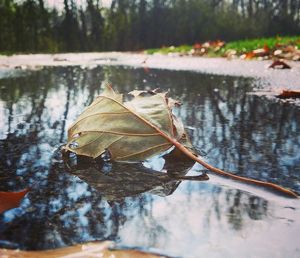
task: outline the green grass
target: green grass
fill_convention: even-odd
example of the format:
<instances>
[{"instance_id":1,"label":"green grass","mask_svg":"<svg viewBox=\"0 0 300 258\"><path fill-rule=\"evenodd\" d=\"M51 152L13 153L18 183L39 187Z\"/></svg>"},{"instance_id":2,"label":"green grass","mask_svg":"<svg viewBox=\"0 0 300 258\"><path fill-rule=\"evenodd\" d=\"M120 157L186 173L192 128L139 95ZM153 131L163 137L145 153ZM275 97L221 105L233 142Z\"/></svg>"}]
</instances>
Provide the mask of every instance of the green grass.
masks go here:
<instances>
[{"instance_id":1,"label":"green grass","mask_svg":"<svg viewBox=\"0 0 300 258\"><path fill-rule=\"evenodd\" d=\"M288 45L292 45L297 46L300 50L300 36L296 36L292 37L278 37L266 38L254 39L244 40L229 42L226 44L222 50L222 52L226 52L226 50L231 49L236 50L239 54L252 51L259 48L264 48L262 47L267 46L271 49L274 49L276 46L276 44Z\"/></svg>"},{"instance_id":2,"label":"green grass","mask_svg":"<svg viewBox=\"0 0 300 258\"><path fill-rule=\"evenodd\" d=\"M220 56L224 54L228 49L236 50L238 54L246 53L265 46L267 46L271 49L274 49L276 46L276 44L297 46L300 50L300 36L286 37L288 36L282 37L277 37L267 38L251 39L235 41L230 42L226 43L224 47L217 51L215 51L212 49L208 51L207 56ZM149 49L144 52L150 54L159 53L163 54L174 53L178 53L187 54L194 47L190 45L182 45L177 47L171 46L173 47L165 47L153 49Z\"/></svg>"},{"instance_id":3,"label":"green grass","mask_svg":"<svg viewBox=\"0 0 300 258\"><path fill-rule=\"evenodd\" d=\"M189 51L193 49L193 46L187 45L183 45L175 47L174 46L158 48L148 49L144 51L148 54L160 53L162 54L175 53L184 53L184 54L189 52Z\"/></svg>"}]
</instances>

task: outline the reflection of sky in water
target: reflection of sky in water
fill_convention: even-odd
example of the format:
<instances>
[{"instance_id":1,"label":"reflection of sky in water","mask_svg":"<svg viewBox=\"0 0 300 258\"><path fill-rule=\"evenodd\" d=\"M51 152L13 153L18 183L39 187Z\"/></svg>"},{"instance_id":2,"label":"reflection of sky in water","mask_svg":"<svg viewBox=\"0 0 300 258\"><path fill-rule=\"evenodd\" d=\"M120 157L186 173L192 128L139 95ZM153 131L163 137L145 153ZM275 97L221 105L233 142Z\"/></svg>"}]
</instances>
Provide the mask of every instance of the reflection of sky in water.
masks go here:
<instances>
[{"instance_id":1,"label":"reflection of sky in water","mask_svg":"<svg viewBox=\"0 0 300 258\"><path fill-rule=\"evenodd\" d=\"M240 211L236 210L229 211L227 207L232 204L226 200L226 195L218 193L206 195L206 190L219 191L210 186L200 191L194 191L189 194L189 187L182 189L178 189L172 196L162 199L155 198L153 205L146 218L136 216L131 220L127 221L120 231L121 240L130 245L153 246L159 249L171 250L175 253L186 253L186 256L195 257L191 254L202 254L206 257L234 257L236 252L241 257L249 257L249 247L254 250L255 257L272 257L271 254L276 256L278 249L272 251L274 243L282 241L281 237L269 234L280 232L295 240L299 231L299 227L290 230L291 225L286 225L265 217L262 213L262 217L250 218L246 207ZM139 228L139 239L133 236L129 233ZM286 239L284 243L279 243L283 246L289 246L290 239ZM212 208L213 203L218 202L217 210ZM239 221L238 216L243 216L243 222ZM285 250L278 257L286 255ZM241 202L247 202L247 196ZM187 201L186 195L190 196ZM272 245L272 249L268 248ZM294 253L290 251L286 253ZM153 234L151 238L148 237Z\"/></svg>"},{"instance_id":2,"label":"reflection of sky in water","mask_svg":"<svg viewBox=\"0 0 300 258\"><path fill-rule=\"evenodd\" d=\"M0 216L0 246L42 249L51 248L99 239L111 239L122 245L137 246L157 249L167 253L187 257L238 257L300 257L300 243L299 202L281 197L266 191L215 177L206 182L186 181L179 184L164 173L155 172L144 167L183 174L186 168L177 160L166 160L159 158L143 164L146 166L115 164L107 176L97 167L78 168L73 174L67 173L57 148L66 141L66 130L75 118L99 93L99 86L104 79L109 79L120 92L127 92L135 88L161 88L170 90L170 96L179 98L184 104L175 113L182 118L194 144L211 164L240 174L274 182L299 191L300 187L300 126L297 120L300 114L299 108L287 103L246 94L252 82L247 79L205 75L188 72L154 71L146 75L143 70L112 67L106 67L87 70L74 67L47 69L23 77L2 79L0 83L0 190L17 190L30 186L32 190L22 201L21 207L6 212ZM202 167L196 164L187 174L196 176Z\"/></svg>"}]
</instances>

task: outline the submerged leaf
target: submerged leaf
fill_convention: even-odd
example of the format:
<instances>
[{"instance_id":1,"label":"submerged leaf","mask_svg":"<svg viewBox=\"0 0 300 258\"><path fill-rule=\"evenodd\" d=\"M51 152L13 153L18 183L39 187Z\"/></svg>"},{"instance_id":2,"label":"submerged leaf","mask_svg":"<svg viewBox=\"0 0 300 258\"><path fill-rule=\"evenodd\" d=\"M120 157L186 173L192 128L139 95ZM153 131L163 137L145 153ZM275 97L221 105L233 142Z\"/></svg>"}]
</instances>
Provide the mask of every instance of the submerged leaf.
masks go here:
<instances>
[{"instance_id":1,"label":"submerged leaf","mask_svg":"<svg viewBox=\"0 0 300 258\"><path fill-rule=\"evenodd\" d=\"M65 148L70 151L80 155L89 156L95 158L99 156L107 150L110 152L112 160L121 161L142 161L152 156L165 151L174 145L165 136L165 135L184 144L191 149L191 145L187 139L182 122L177 119L172 113L171 107L178 103L167 97L165 93L158 93L155 91L134 91L131 93L134 97L131 101L123 102L122 95L115 92L110 86L106 86L104 92L88 107L83 112L77 119L70 128L68 132L68 142Z\"/></svg>"},{"instance_id":2,"label":"submerged leaf","mask_svg":"<svg viewBox=\"0 0 300 258\"><path fill-rule=\"evenodd\" d=\"M6 192L0 191L0 214L7 210L18 207L20 204L20 202L22 199L29 191L30 190L26 189L18 192Z\"/></svg>"}]
</instances>

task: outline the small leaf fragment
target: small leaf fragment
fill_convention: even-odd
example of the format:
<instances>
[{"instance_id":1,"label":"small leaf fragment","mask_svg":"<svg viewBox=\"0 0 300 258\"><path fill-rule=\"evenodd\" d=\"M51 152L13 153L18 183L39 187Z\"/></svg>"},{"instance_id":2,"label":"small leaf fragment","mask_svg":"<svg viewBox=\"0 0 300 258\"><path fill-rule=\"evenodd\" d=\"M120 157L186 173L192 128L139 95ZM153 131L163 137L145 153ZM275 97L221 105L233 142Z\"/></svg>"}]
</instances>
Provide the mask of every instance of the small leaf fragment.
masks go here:
<instances>
[{"instance_id":1,"label":"small leaf fragment","mask_svg":"<svg viewBox=\"0 0 300 258\"><path fill-rule=\"evenodd\" d=\"M291 69L291 66L289 65L285 62L281 60L277 60L273 62L269 67L269 68L278 69Z\"/></svg>"},{"instance_id":2,"label":"small leaf fragment","mask_svg":"<svg viewBox=\"0 0 300 258\"><path fill-rule=\"evenodd\" d=\"M293 98L300 98L300 90L282 90L282 91L279 95L275 96L282 99Z\"/></svg>"},{"instance_id":3,"label":"small leaf fragment","mask_svg":"<svg viewBox=\"0 0 300 258\"><path fill-rule=\"evenodd\" d=\"M24 189L24 190L17 192L8 192L0 191L0 214L7 210L18 207L19 206L21 201L23 198L29 191L28 189Z\"/></svg>"}]
</instances>

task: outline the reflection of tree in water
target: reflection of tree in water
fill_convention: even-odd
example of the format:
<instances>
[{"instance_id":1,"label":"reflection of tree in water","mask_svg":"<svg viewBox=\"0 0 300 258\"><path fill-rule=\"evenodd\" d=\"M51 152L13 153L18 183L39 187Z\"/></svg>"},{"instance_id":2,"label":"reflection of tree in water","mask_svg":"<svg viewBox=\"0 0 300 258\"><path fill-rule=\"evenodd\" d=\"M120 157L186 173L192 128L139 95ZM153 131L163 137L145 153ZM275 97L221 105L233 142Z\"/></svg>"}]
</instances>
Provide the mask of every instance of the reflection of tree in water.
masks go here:
<instances>
[{"instance_id":1,"label":"reflection of tree in water","mask_svg":"<svg viewBox=\"0 0 300 258\"><path fill-rule=\"evenodd\" d=\"M93 97L97 89L94 86L95 83L90 84L85 73L77 73L82 70L75 68L66 68L53 73L48 70L32 73L25 77L17 78L11 78L2 80L1 100L5 101L5 118L4 125L0 133L3 139L0 142L1 157L0 167L2 172L13 174L24 177L26 176L28 180L35 178L37 174L44 174L41 176L47 176L47 168L49 165L51 154L57 147L65 141L66 122L68 118L69 109L76 104L81 104L78 100L78 95L82 96L81 99L85 100L84 96ZM49 102L57 99L57 97L63 99L64 105L55 105L55 110L49 108ZM86 88L87 85L93 85L90 87ZM52 117L56 118L54 121Z\"/></svg>"},{"instance_id":2,"label":"reflection of tree in water","mask_svg":"<svg viewBox=\"0 0 300 258\"><path fill-rule=\"evenodd\" d=\"M255 178L270 180L295 189L299 179L294 173L298 168L296 162L299 157L299 125L294 118L299 117L299 109L252 96L246 96L245 91L249 90L249 80L218 76L201 75L188 72L150 71L149 75L140 70L125 68L109 67L88 70L76 68L58 68L36 72L26 77L1 80L0 84L5 86L0 98L5 104L6 119L0 135L7 131L11 132L0 141L0 166L0 175L8 178L1 179L1 189L10 190L31 186L32 190L25 199L21 209L16 209L9 212L11 217L0 215L0 238L17 242L27 248L46 248L105 238L118 240L121 227L138 217L152 244L160 240L162 235L166 240L171 229L155 217L153 209L158 197L144 193L143 189L156 193L167 175L153 176L153 185L157 184L159 188L146 188L149 177L132 196L126 198L126 193L119 198L110 198L108 193L120 193L104 185L102 189L98 188L85 178L80 179L65 172L60 163L60 158L52 154L65 140L67 126L86 105L90 104L99 91L99 86L103 78L109 79L119 92L127 92L135 88L143 89L146 85L152 88L159 87L169 91L172 97L179 96L184 105L177 111L179 115L190 128L190 133L194 144L207 153L208 162L216 166ZM219 188L212 191L212 196L203 195L203 203L212 197L212 205L205 211L208 222L214 216L220 221L226 217L228 223L236 230L241 230L246 221L264 219L268 206L266 201L242 192ZM188 187L187 203L196 189ZM165 195L172 193L173 186L169 189L164 186ZM288 175L296 180L287 180ZM197 182L201 191L203 185Z\"/></svg>"},{"instance_id":3,"label":"reflection of tree in water","mask_svg":"<svg viewBox=\"0 0 300 258\"><path fill-rule=\"evenodd\" d=\"M227 211L228 221L232 225L234 229L239 230L243 228L243 224L246 217L248 217L253 220L260 220L267 215L268 203L267 201L258 197L244 194L240 191L228 191L226 194L226 198L228 209Z\"/></svg>"},{"instance_id":4,"label":"reflection of tree in water","mask_svg":"<svg viewBox=\"0 0 300 258\"><path fill-rule=\"evenodd\" d=\"M34 164L36 161L26 157L29 156L35 156L38 160L42 154L39 149L34 147L39 141L38 131L42 129L42 114L45 108L44 104L47 97L47 92L46 88L42 88L38 93L36 87L29 93L25 101L26 88L27 84L32 82L31 77L20 88L16 84L17 79L11 79L4 82L8 86L3 90L5 94L2 95L6 103L8 111L7 122L4 127L7 129L7 136L5 140L0 140L0 152L2 153L0 163L1 172L6 176L8 174L13 175L14 172L18 176L21 170L23 175L26 174L24 170L31 171L36 171ZM35 83L40 83L41 78L37 77ZM26 114L23 113L28 110L32 113ZM19 187L21 187L20 182L18 180Z\"/></svg>"}]
</instances>

